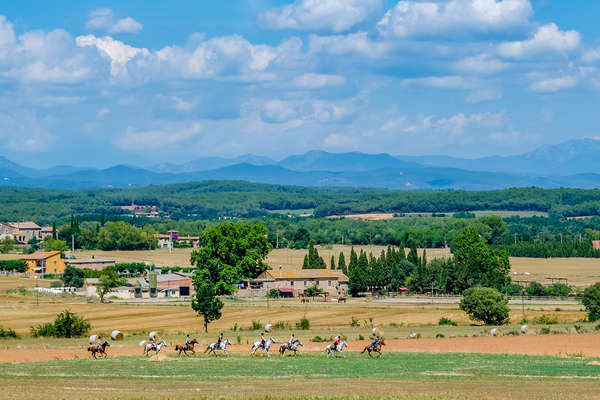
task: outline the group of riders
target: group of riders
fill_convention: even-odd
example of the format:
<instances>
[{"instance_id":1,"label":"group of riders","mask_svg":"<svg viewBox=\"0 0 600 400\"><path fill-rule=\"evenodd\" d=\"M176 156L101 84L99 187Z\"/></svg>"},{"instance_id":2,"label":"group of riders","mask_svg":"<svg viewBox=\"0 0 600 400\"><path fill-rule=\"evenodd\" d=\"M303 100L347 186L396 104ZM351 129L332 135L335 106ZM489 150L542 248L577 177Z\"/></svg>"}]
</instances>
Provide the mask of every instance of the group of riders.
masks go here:
<instances>
[{"instance_id":1,"label":"group of riders","mask_svg":"<svg viewBox=\"0 0 600 400\"><path fill-rule=\"evenodd\" d=\"M374 340L367 348L372 350L376 350L379 343L380 343L380 338L377 334ZM337 335L334 339L332 348L335 352L338 350L341 340L340 335ZM215 348L219 350L224 339L224 335L222 331L217 339ZM192 341L189 334L186 335L184 348L189 352L191 344ZM265 349L266 344L267 340L265 338L265 332L262 332L261 335L259 348ZM295 334L293 332L287 344L288 349L291 350L296 340ZM102 337L98 334L96 342L96 347L99 351L103 346ZM157 348L157 336L156 334L152 336L152 348L155 349Z\"/></svg>"}]
</instances>

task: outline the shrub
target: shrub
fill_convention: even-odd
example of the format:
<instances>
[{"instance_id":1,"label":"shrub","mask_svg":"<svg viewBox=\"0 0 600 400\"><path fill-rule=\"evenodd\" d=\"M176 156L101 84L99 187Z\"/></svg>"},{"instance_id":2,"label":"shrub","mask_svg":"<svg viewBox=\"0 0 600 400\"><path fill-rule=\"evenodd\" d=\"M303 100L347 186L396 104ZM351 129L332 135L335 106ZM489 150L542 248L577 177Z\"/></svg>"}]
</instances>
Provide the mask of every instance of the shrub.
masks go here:
<instances>
[{"instance_id":1,"label":"shrub","mask_svg":"<svg viewBox=\"0 0 600 400\"><path fill-rule=\"evenodd\" d=\"M297 329L306 330L310 329L310 323L308 319L304 318L302 318L297 324L296 322L296 327Z\"/></svg>"},{"instance_id":2,"label":"shrub","mask_svg":"<svg viewBox=\"0 0 600 400\"><path fill-rule=\"evenodd\" d=\"M360 324L358 320L353 317L351 317L351 319L350 326L353 327L360 327Z\"/></svg>"},{"instance_id":3,"label":"shrub","mask_svg":"<svg viewBox=\"0 0 600 400\"><path fill-rule=\"evenodd\" d=\"M492 288L478 287L466 289L460 304L460 308L468 314L471 319L480 321L490 325L500 325L508 322L509 316L509 309L507 305L508 302L504 295L497 290Z\"/></svg>"},{"instance_id":4,"label":"shrub","mask_svg":"<svg viewBox=\"0 0 600 400\"><path fill-rule=\"evenodd\" d=\"M64 283L64 287L74 287L79 288L83 286L84 282L84 271L80 269L67 265L61 279Z\"/></svg>"},{"instance_id":5,"label":"shrub","mask_svg":"<svg viewBox=\"0 0 600 400\"><path fill-rule=\"evenodd\" d=\"M540 330L540 334L550 334L550 328L548 327L542 327Z\"/></svg>"},{"instance_id":6,"label":"shrub","mask_svg":"<svg viewBox=\"0 0 600 400\"><path fill-rule=\"evenodd\" d=\"M365 339L363 335L361 334L359 334L358 339L359 340L364 340Z\"/></svg>"},{"instance_id":7,"label":"shrub","mask_svg":"<svg viewBox=\"0 0 600 400\"><path fill-rule=\"evenodd\" d=\"M276 299L280 297L280 293L278 289L272 288L272 290L271 288L267 294L267 297L270 298Z\"/></svg>"},{"instance_id":8,"label":"shrub","mask_svg":"<svg viewBox=\"0 0 600 400\"><path fill-rule=\"evenodd\" d=\"M51 288L62 288L63 286L63 284L59 281L52 281L50 285Z\"/></svg>"},{"instance_id":9,"label":"shrub","mask_svg":"<svg viewBox=\"0 0 600 400\"><path fill-rule=\"evenodd\" d=\"M12 329L8 328L9 329L4 329L1 325L0 327L0 338L17 338L19 337L16 332Z\"/></svg>"},{"instance_id":10,"label":"shrub","mask_svg":"<svg viewBox=\"0 0 600 400\"><path fill-rule=\"evenodd\" d=\"M445 336L445 335L441 333L437 333L436 336L436 338L444 338Z\"/></svg>"},{"instance_id":11,"label":"shrub","mask_svg":"<svg viewBox=\"0 0 600 400\"><path fill-rule=\"evenodd\" d=\"M31 327L31 335L35 337L44 336L42 337L50 336L67 338L84 336L88 333L91 327L89 321L67 310L57 315L57 317L53 323L48 323L40 325L36 327Z\"/></svg>"},{"instance_id":12,"label":"shrub","mask_svg":"<svg viewBox=\"0 0 600 400\"><path fill-rule=\"evenodd\" d=\"M261 330L263 329L262 325L260 321L252 321L252 326L251 324L250 330Z\"/></svg>"},{"instance_id":13,"label":"shrub","mask_svg":"<svg viewBox=\"0 0 600 400\"><path fill-rule=\"evenodd\" d=\"M551 316L541 315L540 317L534 318L533 322L537 324L548 325L555 324L559 323L556 316Z\"/></svg>"},{"instance_id":14,"label":"shrub","mask_svg":"<svg viewBox=\"0 0 600 400\"><path fill-rule=\"evenodd\" d=\"M588 314L588 318L590 322L594 322L600 319L600 282L585 289L583 295L582 302L585 307Z\"/></svg>"},{"instance_id":15,"label":"shrub","mask_svg":"<svg viewBox=\"0 0 600 400\"><path fill-rule=\"evenodd\" d=\"M328 341L324 338L321 338L321 337L317 335L318 336L315 336L312 340L312 342L316 342L318 343Z\"/></svg>"},{"instance_id":16,"label":"shrub","mask_svg":"<svg viewBox=\"0 0 600 400\"><path fill-rule=\"evenodd\" d=\"M454 321L453 321L450 319L443 317L438 321L438 325L440 326L447 325L453 326L457 326L457 323Z\"/></svg>"},{"instance_id":17,"label":"shrub","mask_svg":"<svg viewBox=\"0 0 600 400\"><path fill-rule=\"evenodd\" d=\"M289 324L289 322L278 321L278 322L274 324L274 328L281 329L286 329L290 327Z\"/></svg>"},{"instance_id":18,"label":"shrub","mask_svg":"<svg viewBox=\"0 0 600 400\"><path fill-rule=\"evenodd\" d=\"M597 331L600 331L600 324L596 325L594 329Z\"/></svg>"}]
</instances>

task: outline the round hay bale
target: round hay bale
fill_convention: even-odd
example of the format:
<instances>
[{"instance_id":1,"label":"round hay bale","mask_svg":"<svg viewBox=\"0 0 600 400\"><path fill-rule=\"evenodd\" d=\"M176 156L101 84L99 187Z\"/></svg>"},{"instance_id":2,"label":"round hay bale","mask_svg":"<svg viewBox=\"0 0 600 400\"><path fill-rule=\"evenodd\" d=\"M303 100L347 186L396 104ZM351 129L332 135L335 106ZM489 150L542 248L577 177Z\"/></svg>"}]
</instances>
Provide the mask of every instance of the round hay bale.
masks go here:
<instances>
[{"instance_id":1,"label":"round hay bale","mask_svg":"<svg viewBox=\"0 0 600 400\"><path fill-rule=\"evenodd\" d=\"M417 339L421 337L421 335L420 334L415 332L411 332L409 335L409 339Z\"/></svg>"},{"instance_id":2,"label":"round hay bale","mask_svg":"<svg viewBox=\"0 0 600 400\"><path fill-rule=\"evenodd\" d=\"M272 324L268 323L270 324L266 324L264 328L266 332L269 332L272 326Z\"/></svg>"},{"instance_id":3,"label":"round hay bale","mask_svg":"<svg viewBox=\"0 0 600 400\"><path fill-rule=\"evenodd\" d=\"M111 338L116 341L119 341L124 339L124 336L122 332L118 330L113 330L111 334Z\"/></svg>"},{"instance_id":4,"label":"round hay bale","mask_svg":"<svg viewBox=\"0 0 600 400\"><path fill-rule=\"evenodd\" d=\"M155 337L157 336L157 332L155 331L153 331L149 333L149 339L151 340Z\"/></svg>"},{"instance_id":5,"label":"round hay bale","mask_svg":"<svg viewBox=\"0 0 600 400\"><path fill-rule=\"evenodd\" d=\"M377 329L375 326L372 330L372 335L376 335L377 333Z\"/></svg>"},{"instance_id":6,"label":"round hay bale","mask_svg":"<svg viewBox=\"0 0 600 400\"><path fill-rule=\"evenodd\" d=\"M493 336L497 336L499 333L498 328L492 328L490 331L490 335Z\"/></svg>"},{"instance_id":7,"label":"round hay bale","mask_svg":"<svg viewBox=\"0 0 600 400\"><path fill-rule=\"evenodd\" d=\"M97 339L98 335L94 334L89 337L89 342L90 344L94 344Z\"/></svg>"}]
</instances>

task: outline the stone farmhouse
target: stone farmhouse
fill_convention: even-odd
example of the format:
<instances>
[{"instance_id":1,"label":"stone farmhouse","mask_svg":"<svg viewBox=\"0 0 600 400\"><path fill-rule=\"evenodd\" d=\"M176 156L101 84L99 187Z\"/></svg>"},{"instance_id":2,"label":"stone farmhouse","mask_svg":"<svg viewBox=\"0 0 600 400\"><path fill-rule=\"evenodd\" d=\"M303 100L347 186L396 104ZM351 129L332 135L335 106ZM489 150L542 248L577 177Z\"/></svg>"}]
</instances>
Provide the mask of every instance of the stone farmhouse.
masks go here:
<instances>
[{"instance_id":1,"label":"stone farmhouse","mask_svg":"<svg viewBox=\"0 0 600 400\"><path fill-rule=\"evenodd\" d=\"M348 288L348 278L340 271L334 271L326 269L307 269L295 270L278 268L280 270L268 270L264 272L252 281L244 282L239 289L237 295L241 297L264 297L272 289L278 289L281 297L297 297L303 294L306 289L315 286L330 296L335 297L346 296Z\"/></svg>"},{"instance_id":2,"label":"stone farmhouse","mask_svg":"<svg viewBox=\"0 0 600 400\"><path fill-rule=\"evenodd\" d=\"M40 241L52 235L52 227L41 227L34 222L30 221L26 221L24 222L0 222L0 240L7 238L14 239L19 244L26 244L34 237L39 241Z\"/></svg>"}]
</instances>

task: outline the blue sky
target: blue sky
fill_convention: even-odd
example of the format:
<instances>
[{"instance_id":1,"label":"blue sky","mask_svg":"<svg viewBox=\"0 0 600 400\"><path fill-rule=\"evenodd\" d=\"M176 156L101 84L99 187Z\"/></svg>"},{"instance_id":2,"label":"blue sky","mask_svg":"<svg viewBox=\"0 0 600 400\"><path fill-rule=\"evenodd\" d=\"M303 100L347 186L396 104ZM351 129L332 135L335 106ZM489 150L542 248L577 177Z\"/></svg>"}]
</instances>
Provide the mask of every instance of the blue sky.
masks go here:
<instances>
[{"instance_id":1,"label":"blue sky","mask_svg":"<svg viewBox=\"0 0 600 400\"><path fill-rule=\"evenodd\" d=\"M183 162L205 156L234 156L251 153L279 158L313 149L416 155L443 154L466 157L519 153L546 144L587 137L599 137L600 53L600 2L541 0L296 0L178 1L169 3L154 1L45 1L24 0L0 5L0 154L26 165L40 167L64 164L104 167L120 163L147 165L163 162Z\"/></svg>"}]
</instances>

